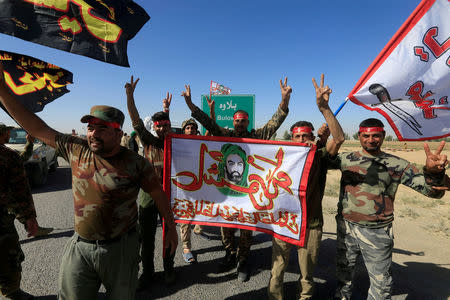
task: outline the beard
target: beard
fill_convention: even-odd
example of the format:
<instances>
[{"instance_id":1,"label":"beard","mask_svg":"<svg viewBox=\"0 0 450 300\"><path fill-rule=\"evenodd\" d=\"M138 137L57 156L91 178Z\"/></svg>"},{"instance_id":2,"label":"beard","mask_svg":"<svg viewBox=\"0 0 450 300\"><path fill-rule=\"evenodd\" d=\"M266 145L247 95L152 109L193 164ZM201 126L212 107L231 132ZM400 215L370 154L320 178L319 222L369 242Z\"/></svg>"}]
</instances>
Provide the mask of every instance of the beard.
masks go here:
<instances>
[{"instance_id":1,"label":"beard","mask_svg":"<svg viewBox=\"0 0 450 300\"><path fill-rule=\"evenodd\" d=\"M230 173L227 171L226 170L227 178L228 180L233 182L235 183L239 183L242 179L242 174L238 173L240 172L234 171Z\"/></svg>"},{"instance_id":2,"label":"beard","mask_svg":"<svg viewBox=\"0 0 450 300\"><path fill-rule=\"evenodd\" d=\"M89 141L89 147L92 152L96 154L100 154L104 153L104 141L100 139L96 138L91 138L87 141Z\"/></svg>"}]
</instances>

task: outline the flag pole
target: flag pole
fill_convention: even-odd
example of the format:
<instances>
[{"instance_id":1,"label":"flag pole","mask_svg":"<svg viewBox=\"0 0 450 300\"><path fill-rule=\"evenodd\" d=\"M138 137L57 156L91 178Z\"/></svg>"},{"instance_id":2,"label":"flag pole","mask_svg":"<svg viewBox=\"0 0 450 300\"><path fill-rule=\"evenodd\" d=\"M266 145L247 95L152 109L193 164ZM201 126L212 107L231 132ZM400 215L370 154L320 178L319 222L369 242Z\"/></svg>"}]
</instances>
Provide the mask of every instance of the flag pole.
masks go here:
<instances>
[{"instance_id":1,"label":"flag pole","mask_svg":"<svg viewBox=\"0 0 450 300\"><path fill-rule=\"evenodd\" d=\"M338 116L337 115L346 103L347 103L349 99L347 96L346 98L339 107L334 113L334 116Z\"/></svg>"}]
</instances>

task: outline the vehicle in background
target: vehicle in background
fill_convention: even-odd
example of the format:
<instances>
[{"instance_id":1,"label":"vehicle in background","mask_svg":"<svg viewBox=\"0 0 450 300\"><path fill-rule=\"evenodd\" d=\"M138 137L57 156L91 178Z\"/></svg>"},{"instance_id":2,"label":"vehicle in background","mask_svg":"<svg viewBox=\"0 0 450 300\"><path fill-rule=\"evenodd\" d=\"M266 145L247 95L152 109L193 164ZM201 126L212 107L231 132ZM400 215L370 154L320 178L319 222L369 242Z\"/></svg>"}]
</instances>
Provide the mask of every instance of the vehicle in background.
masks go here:
<instances>
[{"instance_id":1,"label":"vehicle in background","mask_svg":"<svg viewBox=\"0 0 450 300\"><path fill-rule=\"evenodd\" d=\"M34 143L33 152L30 158L23 163L27 174L28 180L31 186L38 186L46 184L48 172L52 172L56 171L58 164L57 157L55 149L36 139ZM13 128L10 132L10 138L6 146L20 153L24 151L27 142L26 138L27 132L21 128Z\"/></svg>"}]
</instances>

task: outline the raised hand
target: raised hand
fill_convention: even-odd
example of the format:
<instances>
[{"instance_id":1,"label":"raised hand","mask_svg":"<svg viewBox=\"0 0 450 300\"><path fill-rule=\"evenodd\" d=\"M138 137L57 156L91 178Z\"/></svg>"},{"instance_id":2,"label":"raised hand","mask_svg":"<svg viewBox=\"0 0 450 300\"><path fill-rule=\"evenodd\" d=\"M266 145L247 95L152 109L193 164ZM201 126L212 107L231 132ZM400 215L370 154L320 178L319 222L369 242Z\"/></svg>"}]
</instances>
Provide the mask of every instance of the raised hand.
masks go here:
<instances>
[{"instance_id":1,"label":"raised hand","mask_svg":"<svg viewBox=\"0 0 450 300\"><path fill-rule=\"evenodd\" d=\"M443 154L441 154L442 151L445 146L445 141L441 141L440 145L438 147L434 153L431 151L427 143L424 143L424 148L426 156L426 163L425 165L426 171L433 173L439 173L445 170L445 168L448 163L447 156Z\"/></svg>"},{"instance_id":2,"label":"raised hand","mask_svg":"<svg viewBox=\"0 0 450 300\"><path fill-rule=\"evenodd\" d=\"M319 129L318 128L317 134L320 140L326 144L328 137L329 139L330 134L330 130L327 124L324 123Z\"/></svg>"},{"instance_id":3,"label":"raised hand","mask_svg":"<svg viewBox=\"0 0 450 300\"><path fill-rule=\"evenodd\" d=\"M287 77L285 77L284 82L284 84L280 78L280 87L282 95L282 100L289 100L292 92L292 90L291 86L288 86L287 83Z\"/></svg>"},{"instance_id":4,"label":"raised hand","mask_svg":"<svg viewBox=\"0 0 450 300\"><path fill-rule=\"evenodd\" d=\"M315 80L315 78L311 78L315 89L316 95L316 102L319 109L321 111L325 109L329 109L329 104L328 106L329 101L329 97L332 92L328 85L324 87L324 74L321 74L321 79L320 86L318 86Z\"/></svg>"},{"instance_id":5,"label":"raised hand","mask_svg":"<svg viewBox=\"0 0 450 300\"><path fill-rule=\"evenodd\" d=\"M164 112L165 110L169 110L170 105L172 100L172 93L171 95L168 91L167 94L167 95L165 99L163 99L163 108Z\"/></svg>"},{"instance_id":6,"label":"raised hand","mask_svg":"<svg viewBox=\"0 0 450 300\"><path fill-rule=\"evenodd\" d=\"M215 100L212 100L212 99L211 95L209 98L206 94L206 97L207 103L210 109L211 110L209 111L214 110L215 106Z\"/></svg>"},{"instance_id":7,"label":"raised hand","mask_svg":"<svg viewBox=\"0 0 450 300\"><path fill-rule=\"evenodd\" d=\"M28 134L26 136L26 140L30 143L34 143L35 139L32 135Z\"/></svg>"},{"instance_id":8,"label":"raised hand","mask_svg":"<svg viewBox=\"0 0 450 300\"><path fill-rule=\"evenodd\" d=\"M185 85L185 91L182 92L181 97L182 95L185 99L186 103L191 102L192 102L191 99L191 92L190 85Z\"/></svg>"},{"instance_id":9,"label":"raised hand","mask_svg":"<svg viewBox=\"0 0 450 300\"><path fill-rule=\"evenodd\" d=\"M125 84L125 87L127 96L133 96L135 88L139 80L139 78L135 81L133 80L133 76L131 76L131 80L130 82Z\"/></svg>"}]
</instances>

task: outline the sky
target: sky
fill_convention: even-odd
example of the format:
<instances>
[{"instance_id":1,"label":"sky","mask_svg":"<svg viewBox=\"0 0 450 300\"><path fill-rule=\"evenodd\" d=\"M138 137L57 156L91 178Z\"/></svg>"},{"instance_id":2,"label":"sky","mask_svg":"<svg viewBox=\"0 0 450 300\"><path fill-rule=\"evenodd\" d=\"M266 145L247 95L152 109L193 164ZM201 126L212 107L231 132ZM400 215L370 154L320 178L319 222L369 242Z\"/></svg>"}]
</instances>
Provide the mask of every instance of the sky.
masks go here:
<instances>
[{"instance_id":1,"label":"sky","mask_svg":"<svg viewBox=\"0 0 450 300\"><path fill-rule=\"evenodd\" d=\"M256 127L263 126L275 112L281 100L279 80L287 76L292 90L288 116L277 133L279 138L295 121L308 120L318 129L325 120L318 110L315 101L315 92L311 80L314 76L319 83L321 73L325 74L325 84L331 87L330 107L334 112L348 95L364 72L419 3L420 0L337 1L325 0L306 1L230 0L225 1L211 0L135 0L152 17L128 44L128 56L131 68L125 68L21 40L8 35L0 34L0 49L27 55L49 62L71 71L74 75L74 84L68 86L70 92L50 103L38 115L51 127L61 132L70 133L73 128L80 134L86 133L86 126L80 122L81 116L88 114L91 105L104 104L120 108L125 114L124 132L132 132L131 122L127 112L124 84L133 76L140 79L135 92L136 105L142 119L162 109L162 100L168 91L173 94L170 115L173 124L179 125L191 115L181 95L185 84L190 84L193 102L200 107L201 94L208 94L211 79L232 89L232 94L255 94L255 107ZM382 119L387 127L387 135L395 135L382 115L348 102L337 117L345 132L351 136L357 131L359 123L364 119L374 117ZM13 125L14 121L4 112L0 110L0 122Z\"/></svg>"}]
</instances>

